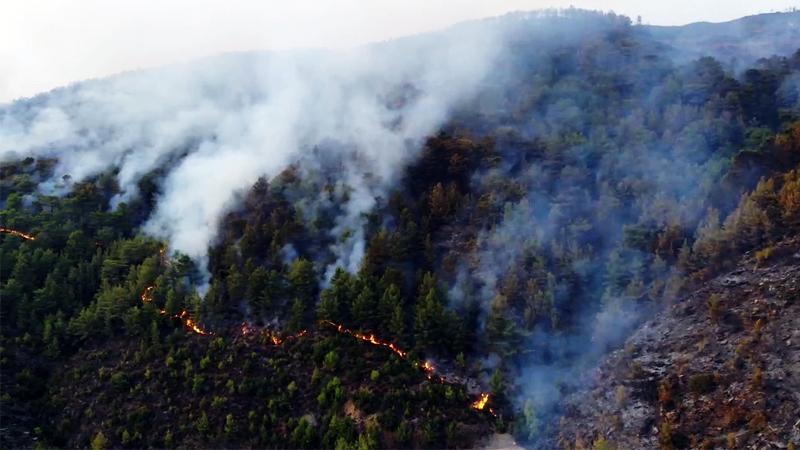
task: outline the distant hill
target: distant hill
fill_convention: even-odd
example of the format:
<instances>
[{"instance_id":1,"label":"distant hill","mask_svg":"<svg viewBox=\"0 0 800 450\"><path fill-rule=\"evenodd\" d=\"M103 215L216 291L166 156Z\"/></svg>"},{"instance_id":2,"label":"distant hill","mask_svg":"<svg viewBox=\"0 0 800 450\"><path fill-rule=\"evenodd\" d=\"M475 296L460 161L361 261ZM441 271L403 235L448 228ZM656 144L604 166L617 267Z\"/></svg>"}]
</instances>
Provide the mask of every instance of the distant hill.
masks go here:
<instances>
[{"instance_id":1,"label":"distant hill","mask_svg":"<svg viewBox=\"0 0 800 450\"><path fill-rule=\"evenodd\" d=\"M727 66L738 70L751 64L760 58L772 55L785 55L793 53L797 48L800 41L800 11L791 12L759 14L721 23L699 22L681 26L645 26L654 38L669 45L676 51L676 55L684 55L679 59L686 60L706 56L713 56Z\"/></svg>"}]
</instances>

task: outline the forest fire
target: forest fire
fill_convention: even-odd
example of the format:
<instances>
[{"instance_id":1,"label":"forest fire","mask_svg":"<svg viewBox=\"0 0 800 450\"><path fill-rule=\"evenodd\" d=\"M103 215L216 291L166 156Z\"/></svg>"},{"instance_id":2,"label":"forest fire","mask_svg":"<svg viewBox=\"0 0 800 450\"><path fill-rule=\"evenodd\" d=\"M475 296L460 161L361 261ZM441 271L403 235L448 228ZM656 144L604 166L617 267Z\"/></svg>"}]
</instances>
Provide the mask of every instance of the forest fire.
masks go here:
<instances>
[{"instance_id":1,"label":"forest fire","mask_svg":"<svg viewBox=\"0 0 800 450\"><path fill-rule=\"evenodd\" d=\"M431 362L429 361L425 361L421 366L422 370L426 373L427 376L430 380L435 374L435 368Z\"/></svg>"},{"instance_id":2,"label":"forest fire","mask_svg":"<svg viewBox=\"0 0 800 450\"><path fill-rule=\"evenodd\" d=\"M401 350L393 343L379 339L373 334L366 335L349 329L339 324L323 319L323 323L333 326L340 333L349 335L373 345L386 347L402 358L406 358L408 352ZM446 378L436 374L436 368L429 360L416 365L424 371L428 379L432 380L435 376L439 382L447 382ZM485 409L491 396L487 393L481 393L480 398L471 404L471 408L481 411ZM496 415L492 409L488 407L488 411L493 415Z\"/></svg>"},{"instance_id":3,"label":"forest fire","mask_svg":"<svg viewBox=\"0 0 800 450\"><path fill-rule=\"evenodd\" d=\"M17 236L23 239L33 241L37 239L34 236L24 233L20 231L4 227L0 227L0 232L12 235Z\"/></svg>"},{"instance_id":4,"label":"forest fire","mask_svg":"<svg viewBox=\"0 0 800 450\"><path fill-rule=\"evenodd\" d=\"M155 286L154 285L150 285L144 290L140 297L143 302L148 303L152 301L153 299L152 295L155 288Z\"/></svg>"},{"instance_id":5,"label":"forest fire","mask_svg":"<svg viewBox=\"0 0 800 450\"><path fill-rule=\"evenodd\" d=\"M188 330L200 335L213 335L213 333L205 330L192 318L187 310L183 310L179 313L171 316L180 320ZM144 290L140 296L142 303L151 303L153 300L153 295L156 285L149 285ZM168 267L170 263L166 253L166 248L164 247L159 249L158 255L159 261L162 266ZM159 309L159 313L162 315L170 315L165 309Z\"/></svg>"},{"instance_id":6,"label":"forest fire","mask_svg":"<svg viewBox=\"0 0 800 450\"><path fill-rule=\"evenodd\" d=\"M183 321L184 325L190 330L197 334L204 335L212 335L213 333L203 330L189 315L188 311L184 310L180 313L173 316ZM161 310L162 314L166 314L167 311Z\"/></svg>"},{"instance_id":7,"label":"forest fire","mask_svg":"<svg viewBox=\"0 0 800 450\"><path fill-rule=\"evenodd\" d=\"M489 396L490 397L488 393L482 393L479 399L472 403L471 407L477 410L483 410L487 404L489 400Z\"/></svg>"},{"instance_id":8,"label":"forest fire","mask_svg":"<svg viewBox=\"0 0 800 450\"><path fill-rule=\"evenodd\" d=\"M307 330L303 330L295 334L286 336L282 336L278 333L271 330L256 326L250 325L245 322L240 325L240 335L244 336L256 334L256 335L260 334L268 338L274 345L279 346L283 344L287 340L294 339L298 339L305 336L308 332Z\"/></svg>"},{"instance_id":9,"label":"forest fire","mask_svg":"<svg viewBox=\"0 0 800 450\"><path fill-rule=\"evenodd\" d=\"M190 316L188 311L184 310L179 313L172 316L182 321L188 330L201 335L212 335L212 332L202 329ZM140 297L143 303L150 303L153 299L153 292L156 286L154 285L150 285L145 288ZM159 313L162 315L169 315L165 309L159 309Z\"/></svg>"},{"instance_id":10,"label":"forest fire","mask_svg":"<svg viewBox=\"0 0 800 450\"><path fill-rule=\"evenodd\" d=\"M325 320L324 322L336 328L338 332L350 335L361 340L366 341L374 345L387 347L397 355L404 358L407 356L407 352L400 349L393 343L386 341L379 340L374 334L366 335L349 329L339 324ZM433 370L433 366L429 362L423 363L423 368L427 373L429 370L428 365L431 371Z\"/></svg>"}]
</instances>

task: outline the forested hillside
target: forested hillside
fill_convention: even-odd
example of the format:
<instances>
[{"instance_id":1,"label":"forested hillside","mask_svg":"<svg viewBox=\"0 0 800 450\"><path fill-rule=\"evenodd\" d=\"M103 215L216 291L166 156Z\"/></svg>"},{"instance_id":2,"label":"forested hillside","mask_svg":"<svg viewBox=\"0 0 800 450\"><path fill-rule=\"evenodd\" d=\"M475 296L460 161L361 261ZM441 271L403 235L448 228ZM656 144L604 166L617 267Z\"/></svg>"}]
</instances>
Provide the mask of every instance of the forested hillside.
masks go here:
<instances>
[{"instance_id":1,"label":"forested hillside","mask_svg":"<svg viewBox=\"0 0 800 450\"><path fill-rule=\"evenodd\" d=\"M465 97L452 104L445 119L408 154L385 156L395 172L384 171L379 149L365 150L344 138L307 142L291 161L226 198L222 216L208 218L199 204L176 205L174 174L189 174L184 163L225 138L223 129L208 137L200 127L185 139L141 143L104 122L74 123L76 141L42 140L41 117L78 117L94 82L0 107L0 131L7 131L0 186L1 429L2 447L45 447L471 448L493 433L509 433L527 447L611 445L602 432L576 433L563 420L596 420L592 413L573 409L591 371L641 324L728 269L747 251L760 263L780 256L772 245L798 235L800 213L800 48L735 65L716 59L695 40L684 50L676 33L635 25L625 16L572 10L502 17L466 26L466 30L502 28L502 49ZM413 126L429 93L409 80L390 86L380 102L396 115L382 125L394 130ZM215 232L207 243L205 231L152 221L155 217L191 216ZM756 422L741 419L724 432L770 426L772 412L764 409ZM105 168L91 152L105 145L122 156ZM138 150L160 162L152 170L130 169ZM683 427L680 439L654 438L665 448L691 445ZM203 174L202 184L229 177L223 164ZM651 418L656 429L686 423L662 414ZM63 170L86 163L101 169L78 176ZM232 104L265 97L240 92ZM164 155L152 150L165 141L176 144ZM785 33L776 33L776 48L785 48ZM798 13L773 16L795 24ZM216 202L210 189L198 198ZM400 140L371 139L373 145ZM203 246L199 256L185 252Z\"/></svg>"}]
</instances>

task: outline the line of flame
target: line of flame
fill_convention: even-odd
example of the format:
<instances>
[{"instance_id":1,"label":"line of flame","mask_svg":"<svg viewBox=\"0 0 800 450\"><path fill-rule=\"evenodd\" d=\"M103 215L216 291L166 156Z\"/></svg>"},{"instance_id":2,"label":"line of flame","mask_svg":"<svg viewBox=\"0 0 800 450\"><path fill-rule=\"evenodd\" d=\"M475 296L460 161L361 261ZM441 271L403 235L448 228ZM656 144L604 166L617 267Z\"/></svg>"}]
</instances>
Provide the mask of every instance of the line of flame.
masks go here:
<instances>
[{"instance_id":1,"label":"line of flame","mask_svg":"<svg viewBox=\"0 0 800 450\"><path fill-rule=\"evenodd\" d=\"M32 241L36 240L35 236L24 233L20 231L8 228L2 227L0 227L0 232L9 234L20 237L26 240L30 240Z\"/></svg>"},{"instance_id":2,"label":"line of flame","mask_svg":"<svg viewBox=\"0 0 800 450\"><path fill-rule=\"evenodd\" d=\"M407 356L407 352L400 349L394 343L378 339L374 334L366 335L349 329L339 324L326 320L321 321L336 328L338 332L350 335L361 340L368 342L374 345L387 347L397 355L404 358ZM428 362L424 363L432 369L433 366Z\"/></svg>"},{"instance_id":3,"label":"line of flame","mask_svg":"<svg viewBox=\"0 0 800 450\"><path fill-rule=\"evenodd\" d=\"M180 320L181 320L187 329L197 334L204 335L213 335L213 332L207 331L202 328L194 321L186 310L183 310L179 313L171 316ZM156 285L151 285L146 287L140 297L143 303L147 303L152 302L153 298L152 295ZM159 312L163 315L169 315L165 309L160 309Z\"/></svg>"},{"instance_id":4,"label":"line of flame","mask_svg":"<svg viewBox=\"0 0 800 450\"><path fill-rule=\"evenodd\" d=\"M365 334L352 330L328 320L321 321L335 328L339 333L346 334L376 346L382 346L388 348L396 354L403 358L407 358L408 352L404 351L397 347L394 343L377 338L374 334ZM437 374L435 367L430 361L426 361L420 364L416 362L416 366L420 368L425 372L428 379L433 379L434 375L441 382L445 382L445 379ZM472 403L471 407L477 410L483 410L489 401L490 397L489 393L481 393L479 399ZM494 411L489 408L490 412L495 415Z\"/></svg>"}]
</instances>

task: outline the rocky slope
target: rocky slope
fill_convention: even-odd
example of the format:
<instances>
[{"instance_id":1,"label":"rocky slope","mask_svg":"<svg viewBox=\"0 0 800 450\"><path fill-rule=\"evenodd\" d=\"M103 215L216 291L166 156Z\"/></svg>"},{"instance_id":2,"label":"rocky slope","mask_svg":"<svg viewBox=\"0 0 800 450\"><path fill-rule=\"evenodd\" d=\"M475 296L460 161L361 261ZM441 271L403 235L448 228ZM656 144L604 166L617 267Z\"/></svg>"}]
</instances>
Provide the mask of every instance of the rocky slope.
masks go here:
<instances>
[{"instance_id":1,"label":"rocky slope","mask_svg":"<svg viewBox=\"0 0 800 450\"><path fill-rule=\"evenodd\" d=\"M590 390L571 398L562 421L558 444L564 448L601 448L605 445L621 448L791 448L800 441L800 283L800 238L795 237L767 250L746 255L736 269L712 280L644 325L587 380Z\"/></svg>"}]
</instances>

